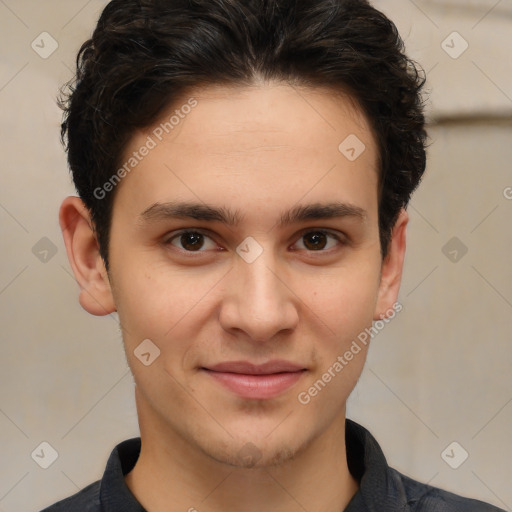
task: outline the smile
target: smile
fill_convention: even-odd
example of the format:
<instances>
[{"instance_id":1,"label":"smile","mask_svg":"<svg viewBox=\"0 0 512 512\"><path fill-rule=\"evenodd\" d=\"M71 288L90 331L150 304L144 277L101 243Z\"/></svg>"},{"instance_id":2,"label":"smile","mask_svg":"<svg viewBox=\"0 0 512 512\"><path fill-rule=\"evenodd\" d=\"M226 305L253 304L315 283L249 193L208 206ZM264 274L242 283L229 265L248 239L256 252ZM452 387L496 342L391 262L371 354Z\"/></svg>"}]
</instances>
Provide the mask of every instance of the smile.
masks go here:
<instances>
[{"instance_id":1,"label":"smile","mask_svg":"<svg viewBox=\"0 0 512 512\"><path fill-rule=\"evenodd\" d=\"M290 388L300 379L307 370L295 364L284 361L271 361L263 365L255 365L246 362L236 361L235 362L223 363L207 368L201 369L226 388L232 392L243 398L250 399L270 399L276 397Z\"/></svg>"}]
</instances>

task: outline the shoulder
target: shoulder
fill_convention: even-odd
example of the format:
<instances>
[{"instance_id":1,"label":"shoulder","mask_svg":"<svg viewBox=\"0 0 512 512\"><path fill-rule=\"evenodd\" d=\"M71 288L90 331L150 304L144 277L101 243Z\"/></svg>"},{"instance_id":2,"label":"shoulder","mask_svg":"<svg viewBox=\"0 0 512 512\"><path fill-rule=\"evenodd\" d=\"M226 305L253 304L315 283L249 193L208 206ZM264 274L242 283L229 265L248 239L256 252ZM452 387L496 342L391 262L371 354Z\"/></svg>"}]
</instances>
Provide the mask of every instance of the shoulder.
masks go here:
<instances>
[{"instance_id":1,"label":"shoulder","mask_svg":"<svg viewBox=\"0 0 512 512\"><path fill-rule=\"evenodd\" d=\"M404 491L407 497L407 503L410 508L411 512L504 512L503 510L489 504L470 498L466 498L444 490L425 484L421 483L406 476L393 469L390 470L402 481Z\"/></svg>"},{"instance_id":2,"label":"shoulder","mask_svg":"<svg viewBox=\"0 0 512 512\"><path fill-rule=\"evenodd\" d=\"M101 512L100 497L99 498L100 484L100 480L89 485L77 493L67 498L60 501L49 507L40 512Z\"/></svg>"},{"instance_id":3,"label":"shoulder","mask_svg":"<svg viewBox=\"0 0 512 512\"><path fill-rule=\"evenodd\" d=\"M506 512L499 508L474 499L466 498L415 480L403 474L389 466L378 443L368 430L347 418L346 425L346 438L347 458L349 469L353 475L360 483L360 487L346 511L354 512L366 510L413 512Z\"/></svg>"}]
</instances>

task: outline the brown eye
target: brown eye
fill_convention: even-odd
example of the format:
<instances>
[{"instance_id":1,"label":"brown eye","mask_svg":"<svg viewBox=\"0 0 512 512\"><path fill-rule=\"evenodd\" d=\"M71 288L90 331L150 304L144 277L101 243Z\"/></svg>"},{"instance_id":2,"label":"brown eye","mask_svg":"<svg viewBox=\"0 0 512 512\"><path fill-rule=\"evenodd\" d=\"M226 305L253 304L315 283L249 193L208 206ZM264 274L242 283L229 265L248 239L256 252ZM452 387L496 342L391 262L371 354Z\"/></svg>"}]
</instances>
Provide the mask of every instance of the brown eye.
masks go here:
<instances>
[{"instance_id":1,"label":"brown eye","mask_svg":"<svg viewBox=\"0 0 512 512\"><path fill-rule=\"evenodd\" d=\"M166 244L172 245L184 251L191 252L205 252L205 250L215 248L216 244L211 239L211 238L198 231L183 231L178 233L169 239Z\"/></svg>"},{"instance_id":2,"label":"brown eye","mask_svg":"<svg viewBox=\"0 0 512 512\"><path fill-rule=\"evenodd\" d=\"M327 237L325 233L319 232L312 232L314 233L309 233L303 236L304 243L305 247L309 250L317 250L325 248L327 241Z\"/></svg>"},{"instance_id":3,"label":"brown eye","mask_svg":"<svg viewBox=\"0 0 512 512\"><path fill-rule=\"evenodd\" d=\"M180 240L182 247L188 250L192 251L200 249L204 243L204 236L199 233L194 233L185 233L180 236Z\"/></svg>"},{"instance_id":4,"label":"brown eye","mask_svg":"<svg viewBox=\"0 0 512 512\"><path fill-rule=\"evenodd\" d=\"M297 244L299 249L303 249L309 251L315 251L319 252L326 251L342 243L339 237L332 233L320 230L318 231L312 231L304 233Z\"/></svg>"}]
</instances>

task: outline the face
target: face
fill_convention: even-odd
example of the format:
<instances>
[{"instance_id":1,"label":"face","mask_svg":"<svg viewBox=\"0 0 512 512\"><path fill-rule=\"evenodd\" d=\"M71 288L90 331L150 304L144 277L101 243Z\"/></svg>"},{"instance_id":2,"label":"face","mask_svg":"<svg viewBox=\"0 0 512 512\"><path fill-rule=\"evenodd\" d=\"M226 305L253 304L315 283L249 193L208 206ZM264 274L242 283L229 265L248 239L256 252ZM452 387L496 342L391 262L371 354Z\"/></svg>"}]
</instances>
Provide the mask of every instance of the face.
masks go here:
<instances>
[{"instance_id":1,"label":"face","mask_svg":"<svg viewBox=\"0 0 512 512\"><path fill-rule=\"evenodd\" d=\"M345 421L345 403L361 372L368 347L359 342L360 350L349 360L343 357L359 334L390 307L397 297L384 288L378 230L377 149L367 121L350 100L326 90L298 88L276 83L243 88L208 87L175 104L152 128L136 133L126 150L125 161L136 155L138 162L117 186L111 230L109 284L121 324L127 357L135 378L141 429L181 439L185 445L218 461L244 466L244 451L256 450L259 464L273 464L296 455ZM355 151L339 146L349 136ZM161 128L175 114L171 127Z\"/></svg>"}]
</instances>

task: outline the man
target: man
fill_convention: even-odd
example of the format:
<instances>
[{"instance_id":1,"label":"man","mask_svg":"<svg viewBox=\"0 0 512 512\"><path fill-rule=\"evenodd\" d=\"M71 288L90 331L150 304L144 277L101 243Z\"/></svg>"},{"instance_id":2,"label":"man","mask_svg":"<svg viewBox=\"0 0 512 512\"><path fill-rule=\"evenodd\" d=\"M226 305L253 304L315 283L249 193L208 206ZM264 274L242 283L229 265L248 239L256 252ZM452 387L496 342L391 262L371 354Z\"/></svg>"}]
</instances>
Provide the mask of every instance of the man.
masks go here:
<instances>
[{"instance_id":1,"label":"man","mask_svg":"<svg viewBox=\"0 0 512 512\"><path fill-rule=\"evenodd\" d=\"M112 453L102 479L47 511L251 512L462 511L498 511L494 507L418 483L388 467L381 449L367 430L345 418L346 401L361 374L369 344L364 334L375 323L389 321L401 307L398 297L405 251L408 200L425 170L425 134L420 92L423 80L405 54L394 24L363 0L114 0L107 5L92 37L79 52L77 79L63 103L69 163L80 198L68 197L61 206L60 221L70 263L81 288L80 303L91 315L118 313L128 362L134 376L141 437L121 443Z\"/></svg>"}]
</instances>

